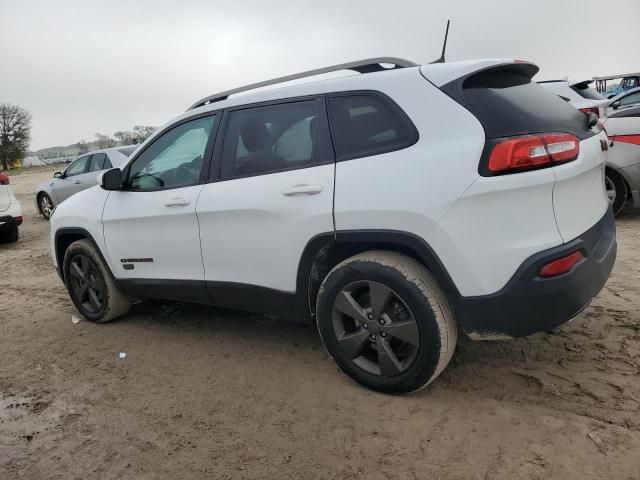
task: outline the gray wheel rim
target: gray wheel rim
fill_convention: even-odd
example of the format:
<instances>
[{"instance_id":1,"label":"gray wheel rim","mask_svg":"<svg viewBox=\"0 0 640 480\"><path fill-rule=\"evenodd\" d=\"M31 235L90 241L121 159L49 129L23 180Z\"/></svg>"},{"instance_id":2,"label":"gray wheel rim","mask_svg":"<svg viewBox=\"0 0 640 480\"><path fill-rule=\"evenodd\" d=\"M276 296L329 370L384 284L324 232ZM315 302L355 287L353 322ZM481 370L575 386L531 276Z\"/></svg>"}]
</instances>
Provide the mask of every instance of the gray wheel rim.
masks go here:
<instances>
[{"instance_id":1,"label":"gray wheel rim","mask_svg":"<svg viewBox=\"0 0 640 480\"><path fill-rule=\"evenodd\" d=\"M610 203L614 204L616 197L616 191L615 186L613 182L609 176L605 175L605 187L607 195L609 199Z\"/></svg>"},{"instance_id":2,"label":"gray wheel rim","mask_svg":"<svg viewBox=\"0 0 640 480\"><path fill-rule=\"evenodd\" d=\"M75 301L86 311L93 314L98 313L103 307L105 298L106 286L102 277L95 265L86 255L76 255L71 261L69 271L71 288Z\"/></svg>"},{"instance_id":3,"label":"gray wheel rim","mask_svg":"<svg viewBox=\"0 0 640 480\"><path fill-rule=\"evenodd\" d=\"M49 217L51 213L53 207L51 201L47 195L42 195L40 199L40 203L41 209L43 213L46 217Z\"/></svg>"},{"instance_id":4,"label":"gray wheel rim","mask_svg":"<svg viewBox=\"0 0 640 480\"><path fill-rule=\"evenodd\" d=\"M369 281L358 281L347 285L335 298L332 311L332 326L339 348L356 365L367 372L378 376L387 377L398 375L410 368L417 356L420 341L418 325L414 316L404 300L390 288L380 283Z\"/></svg>"}]
</instances>

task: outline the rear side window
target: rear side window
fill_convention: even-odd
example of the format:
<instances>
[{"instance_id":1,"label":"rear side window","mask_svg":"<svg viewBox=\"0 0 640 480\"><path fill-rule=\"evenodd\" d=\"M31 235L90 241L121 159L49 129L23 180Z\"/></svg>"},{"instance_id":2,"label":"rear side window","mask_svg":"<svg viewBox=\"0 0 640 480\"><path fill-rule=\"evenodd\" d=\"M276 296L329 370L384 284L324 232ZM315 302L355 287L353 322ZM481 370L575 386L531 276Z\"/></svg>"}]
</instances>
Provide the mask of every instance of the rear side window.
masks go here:
<instances>
[{"instance_id":1,"label":"rear side window","mask_svg":"<svg viewBox=\"0 0 640 480\"><path fill-rule=\"evenodd\" d=\"M319 115L319 103L315 100L310 100L282 104L262 106L231 111L224 138L221 163L221 179L228 179L269 173L284 170L302 168L333 161L330 151L330 145L326 138L326 129L323 125L324 118Z\"/></svg>"},{"instance_id":2,"label":"rear side window","mask_svg":"<svg viewBox=\"0 0 640 480\"><path fill-rule=\"evenodd\" d=\"M417 131L406 115L401 111L399 107L381 96L370 94L350 94L330 97L328 100L333 137L338 161L351 159L385 153L405 148L415 143L418 138Z\"/></svg>"}]
</instances>

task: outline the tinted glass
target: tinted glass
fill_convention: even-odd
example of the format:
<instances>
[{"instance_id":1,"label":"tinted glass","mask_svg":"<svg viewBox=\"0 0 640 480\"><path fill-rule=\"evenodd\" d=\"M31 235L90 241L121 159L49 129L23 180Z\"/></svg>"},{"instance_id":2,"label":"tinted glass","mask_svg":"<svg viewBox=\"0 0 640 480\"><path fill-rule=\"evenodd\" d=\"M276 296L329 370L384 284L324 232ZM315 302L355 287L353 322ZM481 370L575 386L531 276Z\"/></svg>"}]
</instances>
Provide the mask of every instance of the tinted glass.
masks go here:
<instances>
[{"instance_id":1,"label":"tinted glass","mask_svg":"<svg viewBox=\"0 0 640 480\"><path fill-rule=\"evenodd\" d=\"M198 183L206 147L211 132L216 120L216 116L207 116L179 125L160 136L135 159L130 169L128 185L130 189L141 190L155 190L188 186Z\"/></svg>"},{"instance_id":2,"label":"tinted glass","mask_svg":"<svg viewBox=\"0 0 640 480\"><path fill-rule=\"evenodd\" d=\"M118 149L118 151L124 155L129 156L130 156L137 147L138 146L126 146L128 147L123 147Z\"/></svg>"},{"instance_id":3,"label":"tinted glass","mask_svg":"<svg viewBox=\"0 0 640 480\"><path fill-rule=\"evenodd\" d=\"M317 140L317 109L315 100L237 110L230 113L224 140L222 155L221 177L225 179L271 172L281 170L309 166L315 163Z\"/></svg>"},{"instance_id":4,"label":"tinted glass","mask_svg":"<svg viewBox=\"0 0 640 480\"><path fill-rule=\"evenodd\" d=\"M581 83L583 84L577 84L571 87L572 89L582 97L586 99L597 100L604 100L605 98L601 95L594 89L589 87L588 84Z\"/></svg>"},{"instance_id":5,"label":"tinted glass","mask_svg":"<svg viewBox=\"0 0 640 480\"><path fill-rule=\"evenodd\" d=\"M620 104L623 105L628 105L638 103L640 103L640 92L636 92L628 95L620 99Z\"/></svg>"},{"instance_id":6,"label":"tinted glass","mask_svg":"<svg viewBox=\"0 0 640 480\"><path fill-rule=\"evenodd\" d=\"M89 165L89 172L98 171L102 170L106 168L110 168L112 166L108 160L106 153L97 153L92 155Z\"/></svg>"},{"instance_id":7,"label":"tinted glass","mask_svg":"<svg viewBox=\"0 0 640 480\"><path fill-rule=\"evenodd\" d=\"M87 163L91 156L83 156L78 159L71 164L70 164L65 173L67 177L73 176L85 173L85 168L86 170Z\"/></svg>"},{"instance_id":8,"label":"tinted glass","mask_svg":"<svg viewBox=\"0 0 640 480\"><path fill-rule=\"evenodd\" d=\"M364 94L333 97L329 99L330 116L338 161L342 160L387 152L403 148L415 142L416 138L413 130L407 121L399 112L398 107L394 107L388 102L377 96Z\"/></svg>"},{"instance_id":9,"label":"tinted glass","mask_svg":"<svg viewBox=\"0 0 640 480\"><path fill-rule=\"evenodd\" d=\"M581 138L587 138L594 135L593 131L588 127L585 115L546 88L531 81L527 74L512 70L508 68L495 68L472 75L461 81L457 80L442 87L443 91L460 103L478 118L484 129L487 139L541 132L563 132L572 133Z\"/></svg>"}]
</instances>

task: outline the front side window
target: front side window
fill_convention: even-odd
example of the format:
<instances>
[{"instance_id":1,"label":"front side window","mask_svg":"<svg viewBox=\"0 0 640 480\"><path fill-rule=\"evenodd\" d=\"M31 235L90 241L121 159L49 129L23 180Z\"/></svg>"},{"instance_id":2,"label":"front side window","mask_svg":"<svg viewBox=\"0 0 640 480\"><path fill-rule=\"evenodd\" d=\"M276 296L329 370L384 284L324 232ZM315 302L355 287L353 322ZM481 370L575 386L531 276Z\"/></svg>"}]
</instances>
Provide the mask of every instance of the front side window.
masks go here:
<instances>
[{"instance_id":1,"label":"front side window","mask_svg":"<svg viewBox=\"0 0 640 480\"><path fill-rule=\"evenodd\" d=\"M160 136L133 161L128 176L128 188L135 190L154 190L183 187L198 184L206 147L211 133L215 124L216 116L206 116L178 125Z\"/></svg>"},{"instance_id":2,"label":"front side window","mask_svg":"<svg viewBox=\"0 0 640 480\"><path fill-rule=\"evenodd\" d=\"M69 165L65 173L65 177L69 177L85 173L86 167L89 160L91 156L87 155L79 158Z\"/></svg>"},{"instance_id":3,"label":"front side window","mask_svg":"<svg viewBox=\"0 0 640 480\"><path fill-rule=\"evenodd\" d=\"M620 104L623 105L628 105L638 103L640 103L640 92L635 92L637 93L630 94L620 99Z\"/></svg>"},{"instance_id":4,"label":"front side window","mask_svg":"<svg viewBox=\"0 0 640 480\"><path fill-rule=\"evenodd\" d=\"M318 121L317 104L315 100L311 100L231 111L225 134L222 152L221 178L226 179L309 166L317 163L318 151Z\"/></svg>"},{"instance_id":5,"label":"front side window","mask_svg":"<svg viewBox=\"0 0 640 480\"><path fill-rule=\"evenodd\" d=\"M329 103L330 117L338 161L384 153L408 147L417 140L417 134L406 119L401 115L397 108L392 107L389 103L376 95L365 94L343 95L330 98Z\"/></svg>"},{"instance_id":6,"label":"front side window","mask_svg":"<svg viewBox=\"0 0 640 480\"><path fill-rule=\"evenodd\" d=\"M106 153L97 153L92 155L89 165L88 171L91 172L103 170L109 168L111 168L111 164L108 158Z\"/></svg>"}]
</instances>

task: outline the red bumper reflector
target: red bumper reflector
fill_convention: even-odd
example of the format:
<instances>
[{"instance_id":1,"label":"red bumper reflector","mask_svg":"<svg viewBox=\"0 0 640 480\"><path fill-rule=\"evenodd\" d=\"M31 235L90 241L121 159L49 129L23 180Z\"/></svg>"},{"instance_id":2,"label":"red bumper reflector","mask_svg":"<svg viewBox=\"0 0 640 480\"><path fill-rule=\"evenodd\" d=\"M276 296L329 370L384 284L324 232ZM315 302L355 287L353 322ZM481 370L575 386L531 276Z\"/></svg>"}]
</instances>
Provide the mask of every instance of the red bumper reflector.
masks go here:
<instances>
[{"instance_id":1,"label":"red bumper reflector","mask_svg":"<svg viewBox=\"0 0 640 480\"><path fill-rule=\"evenodd\" d=\"M539 272L540 277L551 277L561 275L568 272L577 264L581 261L584 257L581 251L577 251L567 256L557 259L548 263L541 268Z\"/></svg>"}]
</instances>

